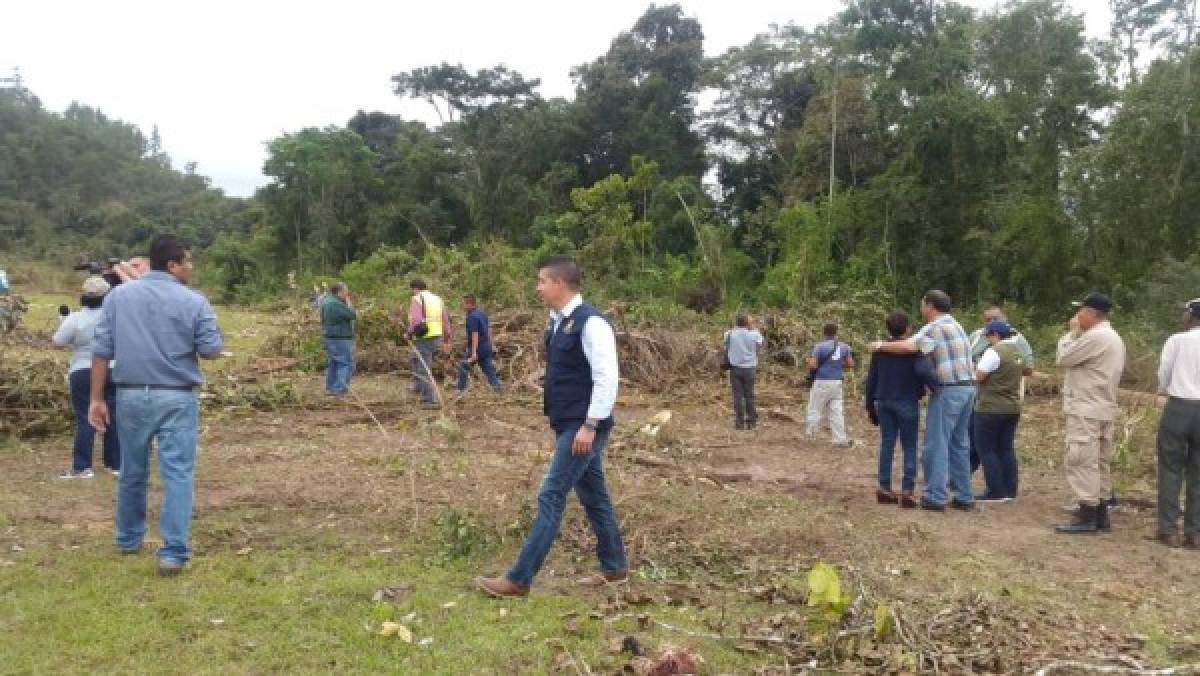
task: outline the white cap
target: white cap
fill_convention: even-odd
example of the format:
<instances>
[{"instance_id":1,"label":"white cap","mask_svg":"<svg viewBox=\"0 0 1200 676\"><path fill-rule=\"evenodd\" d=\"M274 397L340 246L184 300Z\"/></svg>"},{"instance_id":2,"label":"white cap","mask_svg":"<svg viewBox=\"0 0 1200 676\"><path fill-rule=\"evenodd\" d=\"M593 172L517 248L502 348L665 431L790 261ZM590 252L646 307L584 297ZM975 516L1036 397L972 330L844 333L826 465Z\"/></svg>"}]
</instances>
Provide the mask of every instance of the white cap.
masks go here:
<instances>
[{"instance_id":1,"label":"white cap","mask_svg":"<svg viewBox=\"0 0 1200 676\"><path fill-rule=\"evenodd\" d=\"M103 277L97 276L90 276L85 281L82 287L82 291L83 295L92 296L103 296L111 289L110 285Z\"/></svg>"}]
</instances>

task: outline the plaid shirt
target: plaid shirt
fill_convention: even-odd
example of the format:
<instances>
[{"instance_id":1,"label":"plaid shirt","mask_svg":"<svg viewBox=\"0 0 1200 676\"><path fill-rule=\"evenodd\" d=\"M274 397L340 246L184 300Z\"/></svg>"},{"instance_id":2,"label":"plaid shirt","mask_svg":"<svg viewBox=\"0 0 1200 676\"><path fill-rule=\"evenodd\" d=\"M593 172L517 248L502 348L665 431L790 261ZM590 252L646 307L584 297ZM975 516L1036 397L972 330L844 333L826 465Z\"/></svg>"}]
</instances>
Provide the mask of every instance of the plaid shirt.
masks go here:
<instances>
[{"instance_id":1,"label":"plaid shirt","mask_svg":"<svg viewBox=\"0 0 1200 676\"><path fill-rule=\"evenodd\" d=\"M974 381L974 372L970 352L970 346L967 335L958 322L950 314L943 314L920 329L913 338L920 352L930 357L934 365L937 381L942 385L950 385L960 383L969 383Z\"/></svg>"}]
</instances>

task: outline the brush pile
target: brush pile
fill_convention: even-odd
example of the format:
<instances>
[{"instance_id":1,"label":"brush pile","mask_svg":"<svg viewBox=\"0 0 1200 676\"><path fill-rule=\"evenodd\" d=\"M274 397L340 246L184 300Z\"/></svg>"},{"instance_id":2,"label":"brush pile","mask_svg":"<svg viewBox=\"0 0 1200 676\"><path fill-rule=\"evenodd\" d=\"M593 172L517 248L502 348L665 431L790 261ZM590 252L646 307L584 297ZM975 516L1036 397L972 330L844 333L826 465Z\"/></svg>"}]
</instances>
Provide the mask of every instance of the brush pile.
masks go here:
<instances>
[{"instance_id":1,"label":"brush pile","mask_svg":"<svg viewBox=\"0 0 1200 676\"><path fill-rule=\"evenodd\" d=\"M18 363L14 360L0 359L0 437L10 437L22 438L62 433L71 430L73 419L65 370L61 359L53 356L38 356Z\"/></svg>"}]
</instances>

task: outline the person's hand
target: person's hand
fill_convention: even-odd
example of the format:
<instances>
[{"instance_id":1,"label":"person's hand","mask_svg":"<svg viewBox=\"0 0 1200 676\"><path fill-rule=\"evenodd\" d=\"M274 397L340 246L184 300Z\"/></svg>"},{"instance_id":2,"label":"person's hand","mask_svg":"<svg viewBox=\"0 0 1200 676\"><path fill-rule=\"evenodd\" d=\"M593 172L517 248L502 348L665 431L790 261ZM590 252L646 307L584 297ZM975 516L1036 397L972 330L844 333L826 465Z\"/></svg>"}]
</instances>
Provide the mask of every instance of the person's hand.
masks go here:
<instances>
[{"instance_id":1,"label":"person's hand","mask_svg":"<svg viewBox=\"0 0 1200 676\"><path fill-rule=\"evenodd\" d=\"M876 340L869 343L868 348L870 352L875 352L879 351L883 344L883 341Z\"/></svg>"},{"instance_id":2,"label":"person's hand","mask_svg":"<svg viewBox=\"0 0 1200 676\"><path fill-rule=\"evenodd\" d=\"M110 415L105 401L92 401L89 406L88 415L88 421L95 430L99 433L104 433L110 423Z\"/></svg>"},{"instance_id":3,"label":"person's hand","mask_svg":"<svg viewBox=\"0 0 1200 676\"><path fill-rule=\"evenodd\" d=\"M596 435L596 432L581 425L576 435L572 447L573 456L581 456L590 453L592 449L592 445Z\"/></svg>"},{"instance_id":4,"label":"person's hand","mask_svg":"<svg viewBox=\"0 0 1200 676\"><path fill-rule=\"evenodd\" d=\"M473 364L477 363L478 359L478 358L477 354L471 354L467 360L468 364Z\"/></svg>"}]
</instances>

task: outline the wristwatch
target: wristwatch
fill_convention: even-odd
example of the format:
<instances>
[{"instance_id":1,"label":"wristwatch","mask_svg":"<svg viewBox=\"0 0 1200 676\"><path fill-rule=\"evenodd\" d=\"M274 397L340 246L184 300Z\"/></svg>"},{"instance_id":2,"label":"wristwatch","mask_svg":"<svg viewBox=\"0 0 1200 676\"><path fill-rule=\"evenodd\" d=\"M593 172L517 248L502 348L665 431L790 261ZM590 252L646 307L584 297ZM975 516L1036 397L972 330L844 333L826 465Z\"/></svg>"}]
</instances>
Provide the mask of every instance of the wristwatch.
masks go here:
<instances>
[{"instance_id":1,"label":"wristwatch","mask_svg":"<svg viewBox=\"0 0 1200 676\"><path fill-rule=\"evenodd\" d=\"M589 420L583 424L583 427L587 429L592 432L597 432L597 422Z\"/></svg>"}]
</instances>

